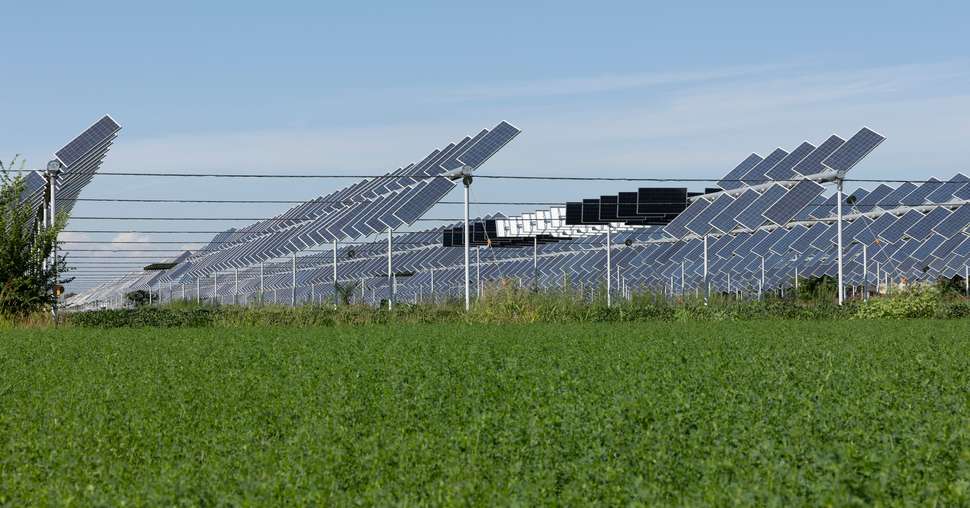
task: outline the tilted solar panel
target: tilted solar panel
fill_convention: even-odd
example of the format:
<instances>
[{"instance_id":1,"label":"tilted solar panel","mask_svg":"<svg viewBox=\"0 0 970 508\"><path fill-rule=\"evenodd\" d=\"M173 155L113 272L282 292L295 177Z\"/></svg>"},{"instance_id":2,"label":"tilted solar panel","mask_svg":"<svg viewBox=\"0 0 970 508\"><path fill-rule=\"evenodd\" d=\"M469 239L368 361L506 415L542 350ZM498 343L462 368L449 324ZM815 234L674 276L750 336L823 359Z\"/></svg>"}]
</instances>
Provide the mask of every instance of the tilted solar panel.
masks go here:
<instances>
[{"instance_id":1,"label":"tilted solar panel","mask_svg":"<svg viewBox=\"0 0 970 508\"><path fill-rule=\"evenodd\" d=\"M825 168L821 163L825 159L837 149L845 143L843 139L833 134L816 149L793 167L793 170L799 174L805 176L815 175L824 172Z\"/></svg>"},{"instance_id":2,"label":"tilted solar panel","mask_svg":"<svg viewBox=\"0 0 970 508\"><path fill-rule=\"evenodd\" d=\"M886 138L881 135L869 129L864 127L824 160L822 162L823 165L835 171L843 173L847 172L881 143Z\"/></svg>"},{"instance_id":3,"label":"tilted solar panel","mask_svg":"<svg viewBox=\"0 0 970 508\"><path fill-rule=\"evenodd\" d=\"M787 191L787 193L765 211L763 216L776 224L780 225L786 223L800 211L820 195L824 191L824 187L817 183L809 180L802 180Z\"/></svg>"},{"instance_id":4,"label":"tilted solar panel","mask_svg":"<svg viewBox=\"0 0 970 508\"><path fill-rule=\"evenodd\" d=\"M754 153L752 153L726 175L723 179L718 182L718 186L726 190L736 189L742 187L741 177L756 165L762 161L762 157Z\"/></svg>"},{"instance_id":5,"label":"tilted solar panel","mask_svg":"<svg viewBox=\"0 0 970 508\"><path fill-rule=\"evenodd\" d=\"M791 179L798 175L792 168L799 162L811 153L817 147L806 141L801 144L779 162L766 172L766 177L773 180L784 180Z\"/></svg>"}]
</instances>

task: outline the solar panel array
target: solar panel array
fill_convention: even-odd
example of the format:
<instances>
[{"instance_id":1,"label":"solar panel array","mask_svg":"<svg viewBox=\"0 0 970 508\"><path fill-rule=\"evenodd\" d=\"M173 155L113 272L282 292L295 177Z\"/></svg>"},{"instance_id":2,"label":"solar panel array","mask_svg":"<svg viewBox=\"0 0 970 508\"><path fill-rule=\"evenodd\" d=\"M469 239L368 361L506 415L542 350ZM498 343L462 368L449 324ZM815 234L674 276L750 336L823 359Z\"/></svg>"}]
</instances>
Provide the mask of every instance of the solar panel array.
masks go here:
<instances>
[{"instance_id":1,"label":"solar panel array","mask_svg":"<svg viewBox=\"0 0 970 508\"><path fill-rule=\"evenodd\" d=\"M633 190L582 201L578 223L565 206L516 215L493 215L472 220L472 285L479 287L512 281L542 289L569 287L591 291L602 286L606 276L606 233L612 234L611 287L622 293L647 290L669 294L701 290L704 278L705 236L708 279L712 292L757 292L792 286L795 277L836 276L836 196L821 184L834 174L847 172L882 141L882 136L864 128L846 141L834 135L817 144L804 142L792 150L777 149L764 158L753 153L720 181L722 189L707 189L666 225L632 225L623 220L641 213ZM931 280L962 275L970 262L970 182L964 174L947 179L852 190L845 199L843 228L846 284L857 286L905 280ZM387 242L383 239L359 245L340 245L337 254L338 281L355 286L353 300L375 304L392 297L407 301L461 296L464 282L461 223L418 232L396 234L392 254L394 277L387 278ZM135 273L123 282L126 289L147 285L171 292L170 296L246 303L258 298L281 302L332 301L334 289L332 252L298 256L295 289L292 261L266 262L263 267L239 266L237 291L233 264L208 263L209 271L198 270L192 265L207 262L205 255L190 256L166 274L154 274L150 284ZM391 193L409 192L423 180L417 179L392 187L367 180L333 195L363 204L364 216L346 220L328 218L320 238L345 237L386 227L384 220L362 226L393 207ZM485 148L454 156L456 143L398 172L412 176L487 160ZM312 202L280 216L292 222L278 230L318 221L301 218L306 214L326 215ZM122 286L109 283L74 300L78 306L111 299ZM499 148L512 131L500 126L488 143L491 150ZM221 238L260 238L245 229L226 232ZM202 253L233 252L214 244ZM336 204L326 209L330 215L343 208ZM443 166L433 161L450 160Z\"/></svg>"},{"instance_id":2,"label":"solar panel array","mask_svg":"<svg viewBox=\"0 0 970 508\"><path fill-rule=\"evenodd\" d=\"M116 121L107 114L92 125L55 153L57 159L62 165L55 197L57 211L64 211L70 213L81 191L92 179L101 165L121 127ZM46 179L42 172L34 171L25 175L25 189L21 198L23 202L29 202L32 208L40 210L44 203Z\"/></svg>"}]
</instances>

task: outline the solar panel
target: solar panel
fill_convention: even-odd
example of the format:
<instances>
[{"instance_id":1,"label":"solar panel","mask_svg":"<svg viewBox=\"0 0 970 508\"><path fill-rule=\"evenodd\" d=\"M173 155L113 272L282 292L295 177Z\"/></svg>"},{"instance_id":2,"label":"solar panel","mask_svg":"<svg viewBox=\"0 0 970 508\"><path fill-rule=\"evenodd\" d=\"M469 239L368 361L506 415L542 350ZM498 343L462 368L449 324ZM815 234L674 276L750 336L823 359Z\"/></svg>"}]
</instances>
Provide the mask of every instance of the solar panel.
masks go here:
<instances>
[{"instance_id":1,"label":"solar panel","mask_svg":"<svg viewBox=\"0 0 970 508\"><path fill-rule=\"evenodd\" d=\"M922 218L910 227L905 230L905 235L915 239L922 240L928 237L935 227L951 214L946 208L935 208L926 213Z\"/></svg>"},{"instance_id":2,"label":"solar panel","mask_svg":"<svg viewBox=\"0 0 970 508\"><path fill-rule=\"evenodd\" d=\"M943 183L935 178L931 178L921 184L914 190L904 198L904 206L918 206L926 203L928 196L937 190Z\"/></svg>"},{"instance_id":3,"label":"solar panel","mask_svg":"<svg viewBox=\"0 0 970 508\"><path fill-rule=\"evenodd\" d=\"M796 252L803 253L807 251L810 247L812 242L822 234L828 230L828 226L822 223L815 223L805 233L794 242L792 244L790 248Z\"/></svg>"},{"instance_id":4,"label":"solar panel","mask_svg":"<svg viewBox=\"0 0 970 508\"><path fill-rule=\"evenodd\" d=\"M722 180L718 182L718 186L726 190L730 190L739 188L743 186L740 180L743 175L756 165L762 161L762 159L759 155L752 153L726 175Z\"/></svg>"},{"instance_id":5,"label":"solar panel","mask_svg":"<svg viewBox=\"0 0 970 508\"><path fill-rule=\"evenodd\" d=\"M801 144L779 162L766 172L766 177L773 180L787 180L799 175L792 169L795 165L811 153L817 147L806 141Z\"/></svg>"},{"instance_id":6,"label":"solar panel","mask_svg":"<svg viewBox=\"0 0 970 508\"><path fill-rule=\"evenodd\" d=\"M110 116L106 115L94 124L83 132L62 148L56 152L56 156L66 168L69 168L91 150L114 136L121 128Z\"/></svg>"},{"instance_id":7,"label":"solar panel","mask_svg":"<svg viewBox=\"0 0 970 508\"><path fill-rule=\"evenodd\" d=\"M792 168L794 171L801 175L806 176L815 175L824 172L825 168L821 162L846 142L843 139L833 134L817 148Z\"/></svg>"},{"instance_id":8,"label":"solar panel","mask_svg":"<svg viewBox=\"0 0 970 508\"><path fill-rule=\"evenodd\" d=\"M743 183L749 185L756 185L765 183L767 171L771 169L788 155L788 152L780 148L776 148L775 150L741 177Z\"/></svg>"},{"instance_id":9,"label":"solar panel","mask_svg":"<svg viewBox=\"0 0 970 508\"><path fill-rule=\"evenodd\" d=\"M522 131L504 121L482 137L457 159L464 164L476 169L480 166L506 144Z\"/></svg>"},{"instance_id":10,"label":"solar panel","mask_svg":"<svg viewBox=\"0 0 970 508\"><path fill-rule=\"evenodd\" d=\"M934 231L948 237L953 236L966 229L970 221L970 203L956 208L951 215L932 228Z\"/></svg>"},{"instance_id":11,"label":"solar panel","mask_svg":"<svg viewBox=\"0 0 970 508\"><path fill-rule=\"evenodd\" d=\"M726 208L709 222L712 226L721 231L727 233L734 229L737 225L735 219L742 211L753 203L760 197L760 193L753 190L749 190L736 197L733 203Z\"/></svg>"},{"instance_id":12,"label":"solar panel","mask_svg":"<svg viewBox=\"0 0 970 508\"><path fill-rule=\"evenodd\" d=\"M916 210L911 210L896 219L895 223L891 225L879 234L879 237L885 241L892 243L896 242L901 239L905 231L922 219L924 215Z\"/></svg>"},{"instance_id":13,"label":"solar panel","mask_svg":"<svg viewBox=\"0 0 970 508\"><path fill-rule=\"evenodd\" d=\"M735 201L732 197L725 195L720 195L707 207L693 218L685 227L694 233L700 235L704 235L710 232L711 228L710 221Z\"/></svg>"},{"instance_id":14,"label":"solar panel","mask_svg":"<svg viewBox=\"0 0 970 508\"><path fill-rule=\"evenodd\" d=\"M844 173L848 171L860 161L882 142L886 138L881 135L867 128L862 128L838 149L821 162L823 165L837 172Z\"/></svg>"},{"instance_id":15,"label":"solar panel","mask_svg":"<svg viewBox=\"0 0 970 508\"><path fill-rule=\"evenodd\" d=\"M664 228L665 233L676 238L682 238L690 233L685 226L707 207L711 202L705 199L698 199L691 204L687 209L676 217L668 224Z\"/></svg>"},{"instance_id":16,"label":"solar panel","mask_svg":"<svg viewBox=\"0 0 970 508\"><path fill-rule=\"evenodd\" d=\"M762 214L772 205L785 195L787 189L780 185L774 185L768 189L756 200L734 219L745 228L752 229L759 227L766 221Z\"/></svg>"},{"instance_id":17,"label":"solar panel","mask_svg":"<svg viewBox=\"0 0 970 508\"><path fill-rule=\"evenodd\" d=\"M941 185L940 184L938 189L927 196L927 201L934 203L943 203L953 198L955 193L968 183L968 177L962 174L958 174L945 183Z\"/></svg>"},{"instance_id":18,"label":"solar panel","mask_svg":"<svg viewBox=\"0 0 970 508\"><path fill-rule=\"evenodd\" d=\"M764 212L763 216L769 220L779 225L787 222L806 206L820 195L824 191L824 187L815 182L808 180L802 180L795 185L781 198Z\"/></svg>"},{"instance_id":19,"label":"solar panel","mask_svg":"<svg viewBox=\"0 0 970 508\"><path fill-rule=\"evenodd\" d=\"M895 189L885 184L881 184L864 197L858 200L854 206L859 211L863 213L873 211L873 209L881 203L883 199L890 195Z\"/></svg>"}]
</instances>

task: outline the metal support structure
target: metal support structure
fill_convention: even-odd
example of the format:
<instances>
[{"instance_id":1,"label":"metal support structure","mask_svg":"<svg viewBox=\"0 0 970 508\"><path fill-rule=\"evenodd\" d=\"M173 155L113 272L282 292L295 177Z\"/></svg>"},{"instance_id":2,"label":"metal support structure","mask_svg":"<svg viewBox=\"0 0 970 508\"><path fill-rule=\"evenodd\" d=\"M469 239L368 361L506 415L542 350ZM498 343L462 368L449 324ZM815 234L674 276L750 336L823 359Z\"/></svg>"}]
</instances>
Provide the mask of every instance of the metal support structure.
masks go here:
<instances>
[{"instance_id":1,"label":"metal support structure","mask_svg":"<svg viewBox=\"0 0 970 508\"><path fill-rule=\"evenodd\" d=\"M196 299L196 303L199 304L201 303L201 277L197 277L197 286Z\"/></svg>"},{"instance_id":2,"label":"metal support structure","mask_svg":"<svg viewBox=\"0 0 970 508\"><path fill-rule=\"evenodd\" d=\"M843 180L840 176L836 181L837 185L837 253L838 275L838 305L843 305L845 296L844 287L843 258L843 212L842 208L843 194Z\"/></svg>"},{"instance_id":3,"label":"metal support structure","mask_svg":"<svg viewBox=\"0 0 970 508\"><path fill-rule=\"evenodd\" d=\"M259 292L260 294L259 299L259 303L262 304L264 303L264 263L260 261Z\"/></svg>"},{"instance_id":4,"label":"metal support structure","mask_svg":"<svg viewBox=\"0 0 970 508\"><path fill-rule=\"evenodd\" d=\"M47 227L53 227L56 221L56 197L57 183L62 167L59 160L51 160L47 166L47 170L49 189L49 213L45 211L46 219L48 223ZM58 239L56 233L53 241L51 254L54 279L54 284L58 285L57 262L57 247ZM57 288L55 287L55 292L51 309L52 316L55 326L58 324L58 301Z\"/></svg>"},{"instance_id":5,"label":"metal support structure","mask_svg":"<svg viewBox=\"0 0 970 508\"><path fill-rule=\"evenodd\" d=\"M431 301L433 305L435 302L435 278L434 280L435 270L433 269L431 270L430 271L430 291Z\"/></svg>"},{"instance_id":6,"label":"metal support structure","mask_svg":"<svg viewBox=\"0 0 970 508\"><path fill-rule=\"evenodd\" d=\"M238 268L234 268L234 291L233 304L236 305L238 304L239 286L239 272Z\"/></svg>"},{"instance_id":7,"label":"metal support structure","mask_svg":"<svg viewBox=\"0 0 970 508\"><path fill-rule=\"evenodd\" d=\"M533 254L533 289L538 291L538 241L537 237L534 237Z\"/></svg>"},{"instance_id":8,"label":"metal support structure","mask_svg":"<svg viewBox=\"0 0 970 508\"><path fill-rule=\"evenodd\" d=\"M393 273L393 268L392 251L393 247L392 232L391 228L388 228L387 233L387 273L388 295L388 308L389 310L393 309L394 298Z\"/></svg>"},{"instance_id":9,"label":"metal support structure","mask_svg":"<svg viewBox=\"0 0 970 508\"><path fill-rule=\"evenodd\" d=\"M333 301L335 310L339 304L338 285L337 265L338 261L337 256L338 248L337 241L335 238L332 243L332 255L333 267L332 272L334 295L334 299Z\"/></svg>"},{"instance_id":10,"label":"metal support structure","mask_svg":"<svg viewBox=\"0 0 970 508\"><path fill-rule=\"evenodd\" d=\"M611 307L612 303L612 237L611 226L608 224L606 235L606 293L607 307Z\"/></svg>"},{"instance_id":11,"label":"metal support structure","mask_svg":"<svg viewBox=\"0 0 970 508\"><path fill-rule=\"evenodd\" d=\"M967 297L970 297L970 265L965 265L965 274L964 278L965 284L965 292Z\"/></svg>"},{"instance_id":12,"label":"metal support structure","mask_svg":"<svg viewBox=\"0 0 970 508\"><path fill-rule=\"evenodd\" d=\"M709 260L708 255L708 236L704 234L703 241L703 269L704 299L704 306L708 305L710 291L709 274L708 264Z\"/></svg>"},{"instance_id":13,"label":"metal support structure","mask_svg":"<svg viewBox=\"0 0 970 508\"><path fill-rule=\"evenodd\" d=\"M291 297L290 302L291 306L296 306L296 253L293 251L291 259L292 264L291 275Z\"/></svg>"},{"instance_id":14,"label":"metal support structure","mask_svg":"<svg viewBox=\"0 0 970 508\"><path fill-rule=\"evenodd\" d=\"M481 284L480 258L481 246L477 246L476 249L476 298L480 299L482 295Z\"/></svg>"},{"instance_id":15,"label":"metal support structure","mask_svg":"<svg viewBox=\"0 0 970 508\"><path fill-rule=\"evenodd\" d=\"M862 245L863 253L863 282L862 286L863 290L863 297L864 301L868 302L869 298L868 281L868 260L867 245L863 243Z\"/></svg>"},{"instance_id":16,"label":"metal support structure","mask_svg":"<svg viewBox=\"0 0 970 508\"><path fill-rule=\"evenodd\" d=\"M686 296L686 260L684 259L681 263L680 291L681 297Z\"/></svg>"},{"instance_id":17,"label":"metal support structure","mask_svg":"<svg viewBox=\"0 0 970 508\"><path fill-rule=\"evenodd\" d=\"M760 301L763 297L765 282L765 256L760 256L761 260L760 262L761 272L759 282L758 297Z\"/></svg>"},{"instance_id":18,"label":"metal support structure","mask_svg":"<svg viewBox=\"0 0 970 508\"><path fill-rule=\"evenodd\" d=\"M465 293L465 310L470 311L470 243L469 220L469 205L470 187L472 180L470 175L463 176L464 194L464 201L463 205L464 215L463 239L464 263Z\"/></svg>"}]
</instances>

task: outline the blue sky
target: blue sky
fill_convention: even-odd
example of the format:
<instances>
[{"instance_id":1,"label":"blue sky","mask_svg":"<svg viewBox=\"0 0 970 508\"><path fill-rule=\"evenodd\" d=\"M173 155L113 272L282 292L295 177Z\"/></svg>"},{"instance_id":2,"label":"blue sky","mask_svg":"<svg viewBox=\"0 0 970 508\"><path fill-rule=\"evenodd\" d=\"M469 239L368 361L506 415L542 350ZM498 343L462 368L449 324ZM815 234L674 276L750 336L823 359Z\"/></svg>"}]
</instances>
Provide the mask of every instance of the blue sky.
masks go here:
<instances>
[{"instance_id":1,"label":"blue sky","mask_svg":"<svg viewBox=\"0 0 970 508\"><path fill-rule=\"evenodd\" d=\"M521 136L483 168L482 172L579 175L720 177L748 154L823 139L833 132L847 137L865 124L889 138L852 176L878 178L948 176L970 168L970 48L965 27L970 11L967 2L936 2L924 5L903 2L717 3L580 2L384 3L265 2L253 7L236 2L94 2L35 5L23 1L3 8L0 93L0 158L24 153L33 167L41 167L52 152L106 111L125 126L103 168L130 171L374 172L390 170L419 158L434 148L505 119L524 129ZM85 190L84 197L309 199L331 191L337 181L181 181L100 177ZM615 184L538 183L526 186L480 181L474 192L480 200L556 200L626 190ZM81 202L75 215L271 215L285 205L154 205L135 208ZM71 229L187 227L177 224L72 222ZM430 215L457 216L459 210L443 204ZM198 229L224 228L235 223L189 225Z\"/></svg>"}]
</instances>

